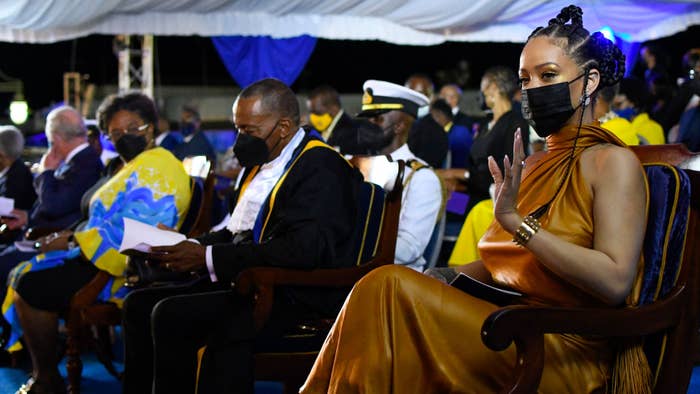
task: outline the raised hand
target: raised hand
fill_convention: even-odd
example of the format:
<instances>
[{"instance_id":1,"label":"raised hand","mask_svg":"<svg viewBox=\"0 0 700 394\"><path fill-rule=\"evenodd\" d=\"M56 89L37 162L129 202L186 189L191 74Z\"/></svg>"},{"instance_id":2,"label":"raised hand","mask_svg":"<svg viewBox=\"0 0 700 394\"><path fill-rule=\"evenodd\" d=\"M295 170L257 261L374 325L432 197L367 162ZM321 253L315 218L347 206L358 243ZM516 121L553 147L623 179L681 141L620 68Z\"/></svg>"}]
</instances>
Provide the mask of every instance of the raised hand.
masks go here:
<instances>
[{"instance_id":1,"label":"raised hand","mask_svg":"<svg viewBox=\"0 0 700 394\"><path fill-rule=\"evenodd\" d=\"M491 155L488 159L489 169L494 180L496 188L494 207L494 212L495 218L506 231L513 234L522 221L522 218L516 209L517 197L519 190L525 156L520 127L515 132L513 148L513 159L512 164L507 155L504 159L504 172L502 174L495 160Z\"/></svg>"},{"instance_id":2,"label":"raised hand","mask_svg":"<svg viewBox=\"0 0 700 394\"><path fill-rule=\"evenodd\" d=\"M40 167L44 170L55 170L63 159L56 149L52 148L42 156L40 163Z\"/></svg>"}]
</instances>

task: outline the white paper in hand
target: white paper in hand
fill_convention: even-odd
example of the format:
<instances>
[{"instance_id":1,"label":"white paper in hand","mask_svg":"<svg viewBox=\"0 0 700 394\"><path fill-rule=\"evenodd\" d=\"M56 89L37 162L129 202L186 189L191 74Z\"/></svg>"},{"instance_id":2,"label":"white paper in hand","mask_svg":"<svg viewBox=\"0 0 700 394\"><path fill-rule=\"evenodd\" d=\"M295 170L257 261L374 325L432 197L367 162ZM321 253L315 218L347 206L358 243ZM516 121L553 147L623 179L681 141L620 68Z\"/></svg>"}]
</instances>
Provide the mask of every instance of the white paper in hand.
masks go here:
<instances>
[{"instance_id":1,"label":"white paper in hand","mask_svg":"<svg viewBox=\"0 0 700 394\"><path fill-rule=\"evenodd\" d=\"M174 245L186 239L185 235L171 231L166 230L162 230L154 226L147 224L128 218L124 218L124 233L119 252L125 254L150 253L152 246L165 246Z\"/></svg>"},{"instance_id":2,"label":"white paper in hand","mask_svg":"<svg viewBox=\"0 0 700 394\"><path fill-rule=\"evenodd\" d=\"M13 217L15 216L12 212L14 208L14 199L4 197L0 197L0 216L9 217Z\"/></svg>"}]
</instances>

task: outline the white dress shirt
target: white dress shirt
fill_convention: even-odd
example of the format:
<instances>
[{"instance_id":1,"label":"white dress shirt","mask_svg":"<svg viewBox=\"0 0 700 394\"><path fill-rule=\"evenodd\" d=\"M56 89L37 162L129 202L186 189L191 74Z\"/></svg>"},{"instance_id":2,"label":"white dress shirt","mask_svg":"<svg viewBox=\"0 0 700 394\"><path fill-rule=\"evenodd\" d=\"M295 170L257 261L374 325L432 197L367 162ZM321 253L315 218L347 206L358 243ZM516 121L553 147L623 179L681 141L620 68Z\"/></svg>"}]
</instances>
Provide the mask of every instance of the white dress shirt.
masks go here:
<instances>
[{"instance_id":1,"label":"white dress shirt","mask_svg":"<svg viewBox=\"0 0 700 394\"><path fill-rule=\"evenodd\" d=\"M283 148L278 157L271 161L262 165L239 199L230 217L226 228L233 234L253 229L255 221L262 206L275 185L284 172L286 165L291 159L294 152L305 136L305 132L300 128L292 138L288 144ZM211 244L206 249L206 262L212 283L217 281L214 269Z\"/></svg>"}]
</instances>

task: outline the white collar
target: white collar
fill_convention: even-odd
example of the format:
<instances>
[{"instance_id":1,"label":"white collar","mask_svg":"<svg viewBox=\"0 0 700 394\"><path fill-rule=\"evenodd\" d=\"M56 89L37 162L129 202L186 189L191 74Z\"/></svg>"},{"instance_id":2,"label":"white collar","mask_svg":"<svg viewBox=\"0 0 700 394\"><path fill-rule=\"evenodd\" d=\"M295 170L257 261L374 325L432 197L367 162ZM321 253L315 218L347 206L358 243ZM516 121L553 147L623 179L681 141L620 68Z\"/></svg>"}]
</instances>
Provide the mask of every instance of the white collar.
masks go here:
<instances>
[{"instance_id":1,"label":"white collar","mask_svg":"<svg viewBox=\"0 0 700 394\"><path fill-rule=\"evenodd\" d=\"M460 109L459 107L455 107L451 108L451 109L453 116L455 116L459 113Z\"/></svg>"},{"instance_id":2,"label":"white collar","mask_svg":"<svg viewBox=\"0 0 700 394\"><path fill-rule=\"evenodd\" d=\"M339 111L333 119L331 123L328 128L329 130L333 130L341 117L343 115L344 111L345 110L341 109Z\"/></svg>"},{"instance_id":3,"label":"white collar","mask_svg":"<svg viewBox=\"0 0 700 394\"><path fill-rule=\"evenodd\" d=\"M261 170L277 166L281 164L285 166L291 158L293 153L304 137L305 133L303 129L299 128L293 137L285 147L283 148L278 157L269 162L265 163L261 166Z\"/></svg>"},{"instance_id":4,"label":"white collar","mask_svg":"<svg viewBox=\"0 0 700 394\"><path fill-rule=\"evenodd\" d=\"M64 163L69 163L72 158L84 149L88 147L89 146L87 142L85 142L77 146L72 150L69 152L64 161Z\"/></svg>"},{"instance_id":5,"label":"white collar","mask_svg":"<svg viewBox=\"0 0 700 394\"><path fill-rule=\"evenodd\" d=\"M395 160L413 160L417 159L417 158L414 153L410 150L407 144L406 143L394 151L390 153L390 156Z\"/></svg>"},{"instance_id":6,"label":"white collar","mask_svg":"<svg viewBox=\"0 0 700 394\"><path fill-rule=\"evenodd\" d=\"M155 139L155 144L159 146L160 146L162 142L165 138L170 132L171 131L163 131L165 132L161 132Z\"/></svg>"}]
</instances>

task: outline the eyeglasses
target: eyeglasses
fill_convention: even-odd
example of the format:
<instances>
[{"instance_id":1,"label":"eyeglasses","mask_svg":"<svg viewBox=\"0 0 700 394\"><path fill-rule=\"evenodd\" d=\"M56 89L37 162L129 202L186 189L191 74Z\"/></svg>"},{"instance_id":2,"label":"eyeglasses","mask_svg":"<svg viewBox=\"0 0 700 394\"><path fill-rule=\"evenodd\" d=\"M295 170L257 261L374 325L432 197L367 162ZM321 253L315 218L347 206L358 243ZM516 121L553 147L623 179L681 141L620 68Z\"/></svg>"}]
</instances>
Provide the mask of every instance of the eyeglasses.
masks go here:
<instances>
[{"instance_id":1,"label":"eyeglasses","mask_svg":"<svg viewBox=\"0 0 700 394\"><path fill-rule=\"evenodd\" d=\"M140 126L136 126L122 129L112 129L108 131L108 135L111 140L117 139L126 134L137 134L141 132L146 129L150 125L147 123Z\"/></svg>"}]
</instances>

